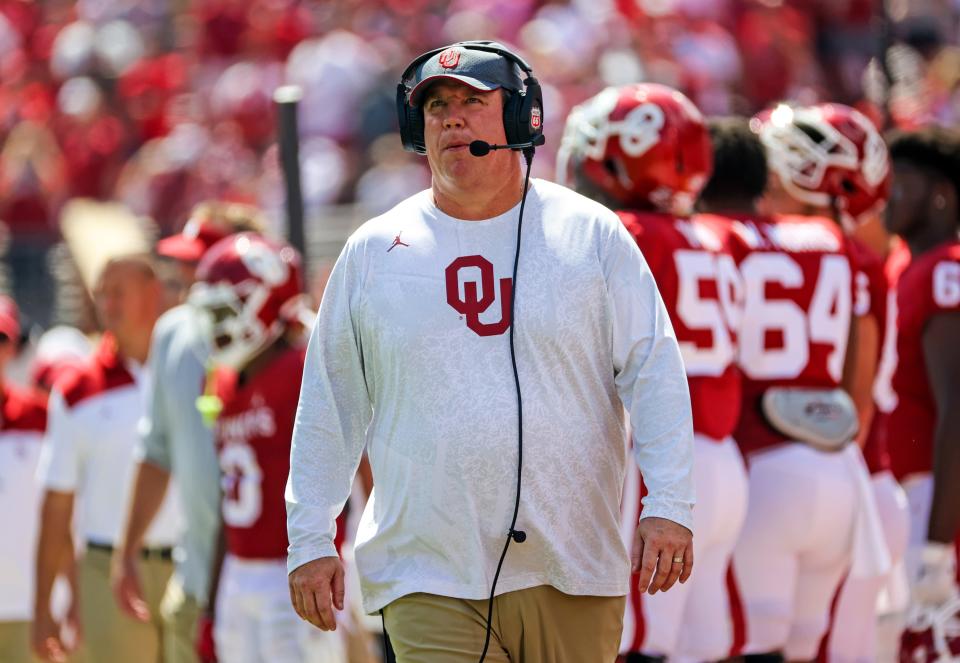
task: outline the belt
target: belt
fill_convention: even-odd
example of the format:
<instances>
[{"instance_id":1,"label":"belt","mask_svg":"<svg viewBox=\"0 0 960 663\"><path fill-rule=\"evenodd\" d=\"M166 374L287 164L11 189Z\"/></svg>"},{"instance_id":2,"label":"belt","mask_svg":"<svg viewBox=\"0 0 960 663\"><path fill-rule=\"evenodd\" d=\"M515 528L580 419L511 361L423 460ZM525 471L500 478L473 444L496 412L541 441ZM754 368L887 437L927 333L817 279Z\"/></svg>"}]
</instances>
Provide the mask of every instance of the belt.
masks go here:
<instances>
[{"instance_id":1,"label":"belt","mask_svg":"<svg viewBox=\"0 0 960 663\"><path fill-rule=\"evenodd\" d=\"M154 559L164 561L173 561L173 547L161 547L159 548L141 548L140 553L141 559ZM103 552L112 553L114 549L114 545L101 543L91 541L87 541L87 548L91 550L97 550Z\"/></svg>"}]
</instances>

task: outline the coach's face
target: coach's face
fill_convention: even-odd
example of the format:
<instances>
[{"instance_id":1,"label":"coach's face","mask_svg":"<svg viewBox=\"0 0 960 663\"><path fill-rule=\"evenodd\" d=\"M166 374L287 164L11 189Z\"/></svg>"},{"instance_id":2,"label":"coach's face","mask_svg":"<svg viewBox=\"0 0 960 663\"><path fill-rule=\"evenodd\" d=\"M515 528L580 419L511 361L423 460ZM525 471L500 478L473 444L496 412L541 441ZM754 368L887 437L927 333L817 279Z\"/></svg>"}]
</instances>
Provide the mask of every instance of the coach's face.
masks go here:
<instances>
[{"instance_id":1,"label":"coach's face","mask_svg":"<svg viewBox=\"0 0 960 663\"><path fill-rule=\"evenodd\" d=\"M424 96L423 109L425 125L424 134L428 160L435 183L447 190L468 189L478 185L493 185L501 179L512 174L511 161L516 168L517 155L509 150L492 151L485 157L474 157L469 150L469 144L477 139L493 144L506 143L503 121L503 96L500 90L478 91L462 83L443 81L432 85Z\"/></svg>"}]
</instances>

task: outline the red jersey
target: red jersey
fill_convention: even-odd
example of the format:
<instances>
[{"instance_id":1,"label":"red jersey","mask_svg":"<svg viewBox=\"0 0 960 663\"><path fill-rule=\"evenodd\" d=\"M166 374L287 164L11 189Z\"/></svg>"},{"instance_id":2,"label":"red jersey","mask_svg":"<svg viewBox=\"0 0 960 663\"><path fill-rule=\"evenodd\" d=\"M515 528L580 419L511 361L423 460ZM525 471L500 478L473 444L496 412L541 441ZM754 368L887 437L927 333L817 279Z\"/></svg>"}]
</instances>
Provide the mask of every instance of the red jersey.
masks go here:
<instances>
[{"instance_id":1,"label":"red jersey","mask_svg":"<svg viewBox=\"0 0 960 663\"><path fill-rule=\"evenodd\" d=\"M896 322L895 355L888 360L896 364L892 371L891 390L884 395L887 409L887 437L893 473L899 479L911 474L932 471L934 435L937 417L936 404L929 385L923 348L923 332L929 321L939 314L960 311L960 241L951 240L921 255L910 258L905 246L895 254L888 266L888 274L896 288L895 308Z\"/></svg>"},{"instance_id":2,"label":"red jersey","mask_svg":"<svg viewBox=\"0 0 960 663\"><path fill-rule=\"evenodd\" d=\"M837 224L824 217L784 216L731 219L734 253L744 285L744 306L739 335L739 362L743 375L743 409L734 435L744 455L791 440L767 425L759 404L765 390L773 386L835 388L841 382L853 312L854 266L846 238Z\"/></svg>"},{"instance_id":3,"label":"red jersey","mask_svg":"<svg viewBox=\"0 0 960 663\"><path fill-rule=\"evenodd\" d=\"M240 384L237 373L221 368L215 375L215 391L223 402L223 409L217 421L216 438L223 483L223 515L228 551L237 557L263 559L286 558L288 545L284 493L289 470L290 449L305 355L304 349L287 349L248 380Z\"/></svg>"},{"instance_id":4,"label":"red jersey","mask_svg":"<svg viewBox=\"0 0 960 663\"><path fill-rule=\"evenodd\" d=\"M887 309L888 287L882 257L859 239L848 237L848 245L852 252L856 266L856 272L854 278L855 291L853 303L853 310L856 317L870 317L875 321L878 332L878 360L882 352L887 323ZM875 474L890 469L885 431L879 409L871 420L869 432L864 444L863 455L870 472Z\"/></svg>"},{"instance_id":5,"label":"red jersey","mask_svg":"<svg viewBox=\"0 0 960 663\"><path fill-rule=\"evenodd\" d=\"M720 224L714 219L703 222L660 213L620 211L619 216L646 258L674 327L688 378L695 431L719 442L732 434L739 416L741 399L739 372L735 365L735 338L732 325L742 288L733 258L729 252L727 230L729 223Z\"/></svg>"}]
</instances>

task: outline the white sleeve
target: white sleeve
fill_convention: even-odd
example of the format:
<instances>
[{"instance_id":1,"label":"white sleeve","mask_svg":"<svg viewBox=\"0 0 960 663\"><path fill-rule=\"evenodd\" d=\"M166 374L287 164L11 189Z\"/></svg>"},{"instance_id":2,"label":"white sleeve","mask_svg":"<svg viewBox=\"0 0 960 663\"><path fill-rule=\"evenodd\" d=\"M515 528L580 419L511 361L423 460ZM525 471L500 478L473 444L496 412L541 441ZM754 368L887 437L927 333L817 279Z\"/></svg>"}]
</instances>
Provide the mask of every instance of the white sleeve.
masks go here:
<instances>
[{"instance_id":1,"label":"white sleeve","mask_svg":"<svg viewBox=\"0 0 960 663\"><path fill-rule=\"evenodd\" d=\"M693 478L693 438L692 413L686 375L675 334L651 272L637 245L619 222L617 232L608 242L604 265L612 316L612 343L616 388L631 419L634 455L648 490L641 517L662 517L678 523L692 530L692 509L695 500Z\"/></svg>"},{"instance_id":2,"label":"white sleeve","mask_svg":"<svg viewBox=\"0 0 960 663\"><path fill-rule=\"evenodd\" d=\"M63 492L76 492L81 472L82 450L81 430L72 420L71 413L61 393L55 388L51 393L48 406L48 420L42 449L37 469L37 476L44 487L51 490Z\"/></svg>"},{"instance_id":3,"label":"white sleeve","mask_svg":"<svg viewBox=\"0 0 960 663\"><path fill-rule=\"evenodd\" d=\"M365 443L365 432L372 414L361 353L361 339L357 329L354 309L360 293L359 267L353 253L356 249L349 241L333 270L325 290L317 319L309 341L293 434L289 475L285 493L289 544L288 557L288 573L314 559L337 554L334 544L335 522L350 494L353 481Z\"/></svg>"}]
</instances>

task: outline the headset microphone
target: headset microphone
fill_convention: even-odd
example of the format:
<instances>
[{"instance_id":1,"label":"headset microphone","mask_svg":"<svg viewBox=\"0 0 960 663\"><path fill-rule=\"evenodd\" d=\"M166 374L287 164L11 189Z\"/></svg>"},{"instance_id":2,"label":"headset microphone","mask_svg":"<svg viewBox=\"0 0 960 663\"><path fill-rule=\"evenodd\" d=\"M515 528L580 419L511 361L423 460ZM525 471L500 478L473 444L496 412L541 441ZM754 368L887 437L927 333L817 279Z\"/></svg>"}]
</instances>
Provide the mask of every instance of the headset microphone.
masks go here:
<instances>
[{"instance_id":1,"label":"headset microphone","mask_svg":"<svg viewBox=\"0 0 960 663\"><path fill-rule=\"evenodd\" d=\"M521 143L494 145L481 140L472 141L469 146L469 150L472 155L476 157L486 156L490 151L504 149L511 149L518 150L536 147L544 144L545 138L541 133L532 141Z\"/></svg>"}]
</instances>

